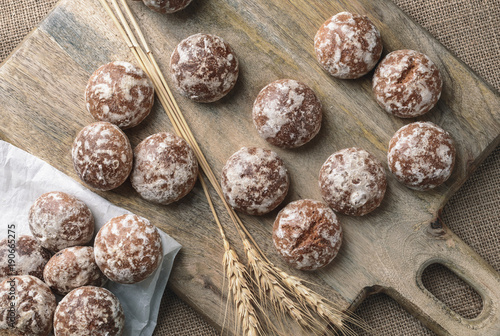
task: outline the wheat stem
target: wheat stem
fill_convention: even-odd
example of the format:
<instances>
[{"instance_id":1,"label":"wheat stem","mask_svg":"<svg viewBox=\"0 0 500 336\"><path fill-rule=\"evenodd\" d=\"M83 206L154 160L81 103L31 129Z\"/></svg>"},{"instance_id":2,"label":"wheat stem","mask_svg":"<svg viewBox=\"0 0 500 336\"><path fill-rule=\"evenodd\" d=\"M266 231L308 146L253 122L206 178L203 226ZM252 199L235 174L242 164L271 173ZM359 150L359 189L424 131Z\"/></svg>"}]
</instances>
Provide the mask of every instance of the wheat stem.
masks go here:
<instances>
[{"instance_id":1,"label":"wheat stem","mask_svg":"<svg viewBox=\"0 0 500 336\"><path fill-rule=\"evenodd\" d=\"M106 0L99 0L111 18L141 67L153 82L157 95L169 118L176 133L185 139L193 149L199 163L201 170L205 175L221 200L243 242L250 267L260 290L259 294L261 298L268 296L270 301L279 311L287 313L304 328L315 331L319 325L305 307L311 309L325 320L342 330L347 330L342 321L347 316L342 312L331 307L326 300L302 284L301 280L278 269L271 263L235 212L226 201L219 183L187 123L183 115L133 14L125 0L120 0L128 19L132 23L131 27L116 0L111 0L118 17L114 13ZM263 334L256 312L255 307L261 309L252 293L248 284L248 274L246 268L238 259L236 252L231 248L215 209L202 173L200 172L198 176L223 241L225 251L223 261L230 294L233 298L238 319L242 323L236 327L242 330L244 335L255 336ZM303 307L299 306L289 297L290 293Z\"/></svg>"},{"instance_id":2,"label":"wheat stem","mask_svg":"<svg viewBox=\"0 0 500 336\"><path fill-rule=\"evenodd\" d=\"M177 104L176 104L163 76L160 71L157 64L145 41L144 36L140 33L140 40L147 50L147 54L141 49L116 0L111 1L118 15L118 20L105 0L100 0L104 7L112 17L113 21L117 26L142 67L154 83L158 96L168 115L177 134L186 139L192 147L196 147L197 157L205 163L202 167L205 173L208 164L181 114ZM244 335L253 336L262 335L262 330L254 307L257 303L249 288L247 280L248 274L244 266L238 259L237 255L230 246L218 217L201 171L198 176L213 215L222 237L225 251L223 261L228 282L229 292L233 299L236 309L237 319L237 329L241 329ZM125 1L121 1L129 18L134 18ZM140 30L135 19L131 20L137 32ZM209 179L214 180L215 176L210 170Z\"/></svg>"}]
</instances>

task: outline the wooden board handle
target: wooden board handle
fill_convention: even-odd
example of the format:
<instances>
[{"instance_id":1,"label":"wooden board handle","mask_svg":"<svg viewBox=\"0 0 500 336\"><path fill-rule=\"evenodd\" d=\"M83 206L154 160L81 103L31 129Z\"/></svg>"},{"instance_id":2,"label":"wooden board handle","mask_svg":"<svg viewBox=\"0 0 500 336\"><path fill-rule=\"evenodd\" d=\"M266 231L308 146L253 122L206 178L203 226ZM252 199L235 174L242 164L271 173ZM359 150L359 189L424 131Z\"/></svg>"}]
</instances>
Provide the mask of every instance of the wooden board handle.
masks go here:
<instances>
[{"instance_id":1,"label":"wooden board handle","mask_svg":"<svg viewBox=\"0 0 500 336\"><path fill-rule=\"evenodd\" d=\"M430 224L427 230L422 230L419 238L422 251L412 262L414 267L408 270L409 276L408 281L393 282L385 291L414 315L420 317L425 325L440 335L467 336L498 336L500 331L500 275L474 251L444 225L439 219ZM440 263L447 267L468 284L480 295L483 301L483 310L478 316L472 319L465 319L448 307L425 288L420 277L427 266L436 263Z\"/></svg>"}]
</instances>

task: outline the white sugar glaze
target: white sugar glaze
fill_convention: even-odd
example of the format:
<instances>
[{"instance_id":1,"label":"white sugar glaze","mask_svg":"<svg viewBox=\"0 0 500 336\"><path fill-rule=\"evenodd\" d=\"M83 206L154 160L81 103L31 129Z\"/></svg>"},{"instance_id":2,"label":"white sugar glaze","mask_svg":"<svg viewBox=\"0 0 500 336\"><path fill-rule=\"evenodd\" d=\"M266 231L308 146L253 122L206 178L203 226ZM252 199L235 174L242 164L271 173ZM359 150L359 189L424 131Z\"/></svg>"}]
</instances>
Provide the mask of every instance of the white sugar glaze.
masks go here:
<instances>
[{"instance_id":1,"label":"white sugar glaze","mask_svg":"<svg viewBox=\"0 0 500 336\"><path fill-rule=\"evenodd\" d=\"M315 50L317 57L324 69L328 71L332 76L340 78L356 78L362 76L373 68L380 57L381 48L380 35L379 31L367 18L348 12L341 12L328 19L318 31L314 39L315 45ZM359 63L363 63L363 71L359 67Z\"/></svg>"}]
</instances>

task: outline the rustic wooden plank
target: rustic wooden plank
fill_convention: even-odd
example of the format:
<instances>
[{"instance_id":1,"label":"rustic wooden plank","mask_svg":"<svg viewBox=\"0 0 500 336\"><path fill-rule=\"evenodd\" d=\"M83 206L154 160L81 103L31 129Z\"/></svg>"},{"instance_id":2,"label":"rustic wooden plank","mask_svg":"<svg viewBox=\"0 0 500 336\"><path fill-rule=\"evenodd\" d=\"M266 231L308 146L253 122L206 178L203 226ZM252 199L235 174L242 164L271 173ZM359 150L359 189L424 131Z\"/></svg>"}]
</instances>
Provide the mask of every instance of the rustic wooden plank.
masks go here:
<instances>
[{"instance_id":1,"label":"rustic wooden plank","mask_svg":"<svg viewBox=\"0 0 500 336\"><path fill-rule=\"evenodd\" d=\"M351 81L333 79L321 70L315 59L312 45L315 32L325 19L342 10L349 10L368 15L380 29L384 40L384 53L401 48L413 48L428 54L440 68L445 82L442 98L434 110L417 120L430 120L447 129L457 141L458 156L457 167L448 183L430 192L415 192L405 188L390 175L387 195L381 207L373 213L361 218L341 217L345 230L345 240L339 256L331 265L315 273L291 272L319 285L318 289L345 308L357 305L371 287L384 290L440 334L467 335L494 335L499 326L500 303L498 275L480 258L445 228L428 232L428 228L445 202L485 157L500 141L500 101L498 95L426 32L410 20L392 2L380 0L330 1L283 0L279 2L231 0L196 1L181 13L163 15L150 11L140 2L130 2L166 75L170 53L181 39L200 31L220 35L232 45L240 60L241 75L234 90L221 101L213 104L196 104L174 93L214 171L219 173L226 159L243 145L271 147L255 133L250 116L253 100L263 86L277 78L297 78L310 85L318 94L324 106L324 120L320 134L310 143L299 149L283 150L274 148L285 161L292 179L291 190L284 203L301 198L320 198L317 182L318 169L329 155L340 148L357 145L366 149L385 163L386 147L393 132L410 121L391 117L380 109L371 96L370 76ZM83 91L89 74L101 64L115 59L132 60L130 54L96 0L64 0L17 52L0 70L0 137L40 157L76 179L68 152L74 136L82 126L93 121L83 105ZM184 245L171 277L170 286L219 328L224 321L221 265L222 251L219 237L200 186L182 201L170 206L157 206L141 200L128 183L116 190L99 194L115 203L148 218ZM462 320L423 290L420 279L421 270L431 261L443 262L476 288L485 299L485 311L473 321ZM277 210L263 217L241 216L245 223L273 262L286 268L274 251L270 237L271 228ZM157 103L152 113L141 125L126 132L134 146L147 136L158 131L171 130L171 125L161 107ZM235 231L227 224L229 237L242 253ZM217 207L225 223L229 223L219 203ZM231 331L232 323L226 323Z\"/></svg>"}]
</instances>

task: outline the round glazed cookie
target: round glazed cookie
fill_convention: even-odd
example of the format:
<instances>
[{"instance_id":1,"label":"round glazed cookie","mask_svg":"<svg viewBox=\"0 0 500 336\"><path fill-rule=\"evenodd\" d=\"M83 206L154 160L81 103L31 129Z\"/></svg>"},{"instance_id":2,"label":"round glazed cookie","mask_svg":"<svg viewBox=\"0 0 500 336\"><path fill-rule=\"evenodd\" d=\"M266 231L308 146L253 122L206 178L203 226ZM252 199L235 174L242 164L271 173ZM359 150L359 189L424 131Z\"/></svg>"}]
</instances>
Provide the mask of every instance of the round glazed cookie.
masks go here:
<instances>
[{"instance_id":1,"label":"round glazed cookie","mask_svg":"<svg viewBox=\"0 0 500 336\"><path fill-rule=\"evenodd\" d=\"M190 4L192 0L143 0L144 4L153 10L157 12L165 14L166 13L173 13L182 10Z\"/></svg>"},{"instance_id":2,"label":"round glazed cookie","mask_svg":"<svg viewBox=\"0 0 500 336\"><path fill-rule=\"evenodd\" d=\"M239 71L237 58L230 46L219 37L214 35L204 34L195 34L183 40L178 44L171 57L170 62L170 67L173 80L175 85L181 94L197 102L207 103L217 101L227 94L235 85Z\"/></svg>"},{"instance_id":3,"label":"round glazed cookie","mask_svg":"<svg viewBox=\"0 0 500 336\"><path fill-rule=\"evenodd\" d=\"M274 245L279 253L292 267L302 270L315 270L325 266L331 262L337 254L340 248L342 240L342 228L334 212L325 204L314 200L306 199L292 202L283 208L278 214L273 227L273 239Z\"/></svg>"},{"instance_id":4,"label":"round glazed cookie","mask_svg":"<svg viewBox=\"0 0 500 336\"><path fill-rule=\"evenodd\" d=\"M311 88L300 82L290 79L282 79L269 84L260 91L254 103L252 112L253 122L260 136L273 145L284 148L293 148L298 147L310 141L320 131L322 116L321 103Z\"/></svg>"},{"instance_id":5,"label":"round glazed cookie","mask_svg":"<svg viewBox=\"0 0 500 336\"><path fill-rule=\"evenodd\" d=\"M142 281L154 272L162 262L162 244L160 236L156 228L145 218L135 215L122 215L111 219L102 227L96 236L94 246L94 252L96 263L106 277L113 281L126 284L136 283Z\"/></svg>"},{"instance_id":6,"label":"round glazed cookie","mask_svg":"<svg viewBox=\"0 0 500 336\"><path fill-rule=\"evenodd\" d=\"M319 183L321 194L324 200L332 209L345 215L362 216L376 209L382 202L386 189L387 184L385 172L380 162L371 154L360 148L353 147L341 150L331 155L325 162L320 170L319 179Z\"/></svg>"},{"instance_id":7,"label":"round glazed cookie","mask_svg":"<svg viewBox=\"0 0 500 336\"><path fill-rule=\"evenodd\" d=\"M13 241L8 239L0 240L0 282L6 277L14 275L30 275L43 280L43 270L50 257L50 253L42 247L34 237L26 235L22 235ZM8 261L12 259L15 261L15 265L10 265ZM13 254L13 258L8 256Z\"/></svg>"},{"instance_id":8,"label":"round glazed cookie","mask_svg":"<svg viewBox=\"0 0 500 336\"><path fill-rule=\"evenodd\" d=\"M289 178L287 170L283 162L276 153L271 150L253 147L243 147L231 156L227 161L222 170L221 185L225 199L234 209L250 215L262 215L271 211L279 205L284 199L288 191L289 185Z\"/></svg>"},{"instance_id":9,"label":"round glazed cookie","mask_svg":"<svg viewBox=\"0 0 500 336\"><path fill-rule=\"evenodd\" d=\"M128 177L132 168L133 160L133 152L129 141L126 135L115 125L108 122L97 122L84 127L78 134L73 142L72 153L73 166L80 179L89 186L96 189L105 191L116 188L122 184Z\"/></svg>"},{"instance_id":10,"label":"round glazed cookie","mask_svg":"<svg viewBox=\"0 0 500 336\"><path fill-rule=\"evenodd\" d=\"M114 124L121 128L128 128L136 126L148 116L154 103L154 88L152 83L143 70L130 63L121 61L116 61L103 65L96 70L89 79L85 92L86 108L97 121L106 121Z\"/></svg>"},{"instance_id":11,"label":"round glazed cookie","mask_svg":"<svg viewBox=\"0 0 500 336\"><path fill-rule=\"evenodd\" d=\"M316 34L314 40L314 46L317 59L321 66L334 77L345 79L355 79L367 74L370 70L374 68L380 57L383 49L380 33L373 23L365 16L347 12L341 12L328 19L319 29Z\"/></svg>"},{"instance_id":12,"label":"round glazed cookie","mask_svg":"<svg viewBox=\"0 0 500 336\"><path fill-rule=\"evenodd\" d=\"M42 194L34 203L31 207L29 213L29 226L32 233L41 246L51 251L56 252L67 247L81 245L88 243L92 238L94 231L94 218L88 206L80 200L66 193L54 191Z\"/></svg>"},{"instance_id":13,"label":"round glazed cookie","mask_svg":"<svg viewBox=\"0 0 500 336\"><path fill-rule=\"evenodd\" d=\"M19 336L23 335L38 336L47 336L51 334L52 326L52 320L56 306L56 299L47 285L37 278L29 275L22 275L7 278L0 283L0 335Z\"/></svg>"},{"instance_id":14,"label":"round glazed cookie","mask_svg":"<svg viewBox=\"0 0 500 336\"><path fill-rule=\"evenodd\" d=\"M387 112L402 118L410 118L419 116L428 112L436 103L440 97L442 88L442 81L439 70L435 64L425 55L419 52L411 50L398 50L388 54L380 63L377 68L373 77L373 92L376 100L381 107Z\"/></svg>"},{"instance_id":15,"label":"round glazed cookie","mask_svg":"<svg viewBox=\"0 0 500 336\"><path fill-rule=\"evenodd\" d=\"M388 165L390 170L399 181L408 187L417 190L426 190L434 188L445 182L452 173L455 161L456 152L453 140L448 132L430 122L415 122L402 127L395 134L389 142L388 155Z\"/></svg>"},{"instance_id":16,"label":"round glazed cookie","mask_svg":"<svg viewBox=\"0 0 500 336\"><path fill-rule=\"evenodd\" d=\"M91 286L85 286L73 290L63 298L57 307L54 316L54 336L116 336L122 335L124 329L125 319L123 310L117 297L107 289Z\"/></svg>"},{"instance_id":17,"label":"round glazed cookie","mask_svg":"<svg viewBox=\"0 0 500 336\"><path fill-rule=\"evenodd\" d=\"M46 284L57 293L61 295L65 295L74 289L84 286L90 285L99 287L104 285L106 279L95 262L93 248L89 246L77 246L64 249L55 254L48 262L43 272L43 277Z\"/></svg>"},{"instance_id":18,"label":"round glazed cookie","mask_svg":"<svg viewBox=\"0 0 500 336\"><path fill-rule=\"evenodd\" d=\"M198 163L193 150L184 139L174 134L166 132L162 132L150 136L145 139L135 148L134 153L135 160L133 169L131 175L131 182L133 187L144 199L161 204L168 204L177 201L189 193L194 186L197 179L198 169Z\"/></svg>"}]
</instances>

